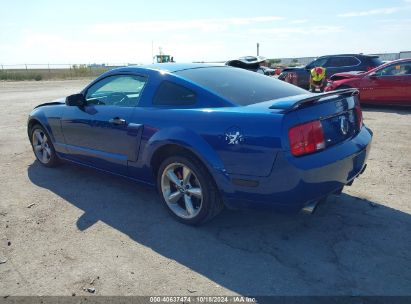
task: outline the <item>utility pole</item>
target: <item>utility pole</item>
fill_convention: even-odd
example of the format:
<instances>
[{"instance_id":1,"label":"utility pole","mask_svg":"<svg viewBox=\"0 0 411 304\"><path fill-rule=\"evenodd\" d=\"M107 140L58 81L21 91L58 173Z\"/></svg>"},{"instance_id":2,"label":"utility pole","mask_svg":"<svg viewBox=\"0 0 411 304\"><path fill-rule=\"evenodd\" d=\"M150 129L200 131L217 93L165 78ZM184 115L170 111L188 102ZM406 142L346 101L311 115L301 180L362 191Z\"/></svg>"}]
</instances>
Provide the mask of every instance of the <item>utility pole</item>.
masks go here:
<instances>
[{"instance_id":1,"label":"utility pole","mask_svg":"<svg viewBox=\"0 0 411 304\"><path fill-rule=\"evenodd\" d=\"M259 49L260 45L261 44L257 43L257 56L259 56Z\"/></svg>"},{"instance_id":2,"label":"utility pole","mask_svg":"<svg viewBox=\"0 0 411 304\"><path fill-rule=\"evenodd\" d=\"M154 65L154 44L152 39L151 50L152 58L152 62Z\"/></svg>"}]
</instances>

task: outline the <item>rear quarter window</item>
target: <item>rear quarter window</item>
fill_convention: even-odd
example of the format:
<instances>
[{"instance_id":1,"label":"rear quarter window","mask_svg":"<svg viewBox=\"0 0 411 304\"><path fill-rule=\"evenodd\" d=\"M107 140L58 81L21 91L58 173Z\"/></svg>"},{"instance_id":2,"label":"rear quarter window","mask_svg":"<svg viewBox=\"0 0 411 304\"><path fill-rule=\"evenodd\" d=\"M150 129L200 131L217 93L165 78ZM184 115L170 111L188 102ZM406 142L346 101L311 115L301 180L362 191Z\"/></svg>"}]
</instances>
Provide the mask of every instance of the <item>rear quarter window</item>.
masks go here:
<instances>
[{"instance_id":1,"label":"rear quarter window","mask_svg":"<svg viewBox=\"0 0 411 304\"><path fill-rule=\"evenodd\" d=\"M182 86L169 81L163 81L160 85L157 91L153 100L153 105L176 106L182 106L195 105L197 97L194 92Z\"/></svg>"}]
</instances>

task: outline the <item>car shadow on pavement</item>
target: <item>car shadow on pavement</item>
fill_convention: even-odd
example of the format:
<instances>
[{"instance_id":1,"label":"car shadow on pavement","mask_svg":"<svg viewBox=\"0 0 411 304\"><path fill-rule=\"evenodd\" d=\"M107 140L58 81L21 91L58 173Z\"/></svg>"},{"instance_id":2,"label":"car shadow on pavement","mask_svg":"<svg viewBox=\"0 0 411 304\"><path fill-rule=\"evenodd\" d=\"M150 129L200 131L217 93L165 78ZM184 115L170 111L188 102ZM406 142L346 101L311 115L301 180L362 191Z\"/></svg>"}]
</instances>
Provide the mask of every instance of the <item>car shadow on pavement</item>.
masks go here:
<instances>
[{"instance_id":1,"label":"car shadow on pavement","mask_svg":"<svg viewBox=\"0 0 411 304\"><path fill-rule=\"evenodd\" d=\"M99 220L129 236L132 240L150 248L159 254L189 268L219 285L240 294L249 295L405 295L411 294L411 215L364 199L345 194L330 197L313 215L284 215L251 211L225 211L214 220L200 227L191 227L176 222L161 204L155 191L124 179L76 166L67 164L55 169L43 168L37 161L28 167L28 178L36 185L51 191L84 212L74 225L83 232Z\"/></svg>"}]
</instances>

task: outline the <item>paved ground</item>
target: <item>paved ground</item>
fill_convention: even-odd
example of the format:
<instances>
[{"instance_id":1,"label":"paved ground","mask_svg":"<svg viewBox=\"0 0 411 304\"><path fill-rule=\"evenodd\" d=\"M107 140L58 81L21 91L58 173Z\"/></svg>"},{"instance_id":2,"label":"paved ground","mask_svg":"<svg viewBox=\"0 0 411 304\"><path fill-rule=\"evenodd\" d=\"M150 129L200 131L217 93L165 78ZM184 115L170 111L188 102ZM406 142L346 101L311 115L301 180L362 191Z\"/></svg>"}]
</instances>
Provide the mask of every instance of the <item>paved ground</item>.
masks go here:
<instances>
[{"instance_id":1,"label":"paved ground","mask_svg":"<svg viewBox=\"0 0 411 304\"><path fill-rule=\"evenodd\" d=\"M312 216L289 216L239 211L226 211L214 221L200 228L186 227L170 218L153 191L128 181L70 165L64 165L56 169L44 169L35 161L26 134L26 118L31 109L37 104L78 91L87 83L83 81L71 81L0 83L0 264L0 289L0 295L85 295L83 288L94 287L97 295L231 295L235 294L260 295L411 295L411 110L365 109L365 122L376 132L367 172L339 197L332 197Z\"/></svg>"}]
</instances>

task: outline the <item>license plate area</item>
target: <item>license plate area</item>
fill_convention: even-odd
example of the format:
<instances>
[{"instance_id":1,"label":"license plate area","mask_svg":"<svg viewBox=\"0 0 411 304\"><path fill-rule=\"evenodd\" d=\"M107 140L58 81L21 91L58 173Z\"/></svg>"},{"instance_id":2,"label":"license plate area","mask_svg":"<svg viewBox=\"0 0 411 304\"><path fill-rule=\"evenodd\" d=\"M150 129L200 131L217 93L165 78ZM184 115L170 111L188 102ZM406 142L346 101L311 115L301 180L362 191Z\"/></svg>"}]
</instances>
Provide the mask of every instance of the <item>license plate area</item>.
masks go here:
<instances>
[{"instance_id":1,"label":"license plate area","mask_svg":"<svg viewBox=\"0 0 411 304\"><path fill-rule=\"evenodd\" d=\"M328 147L344 141L354 136L358 133L358 128L356 122L356 118L355 114L353 110L349 110L338 115L321 120L322 127L324 132L325 143L326 147Z\"/></svg>"},{"instance_id":2,"label":"license plate area","mask_svg":"<svg viewBox=\"0 0 411 304\"><path fill-rule=\"evenodd\" d=\"M353 169L348 173L347 180L351 180L352 179L360 173L365 163L367 154L365 149L353 157L352 162L353 160Z\"/></svg>"}]
</instances>

